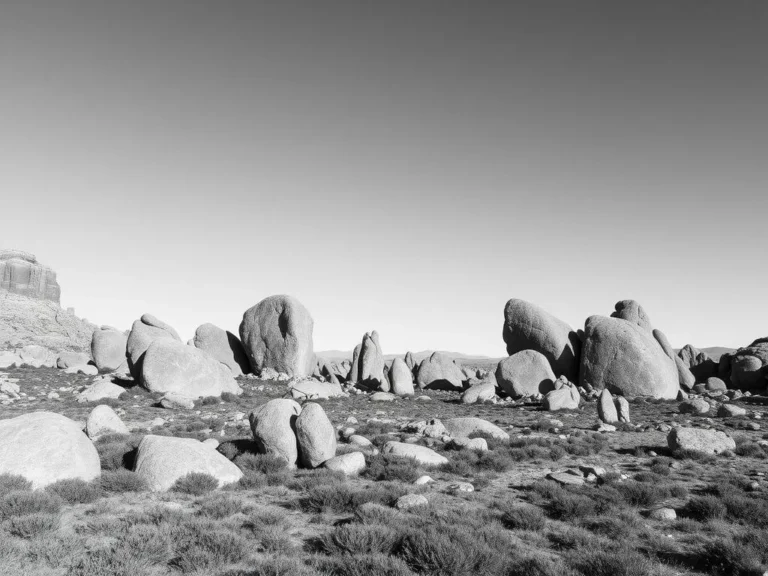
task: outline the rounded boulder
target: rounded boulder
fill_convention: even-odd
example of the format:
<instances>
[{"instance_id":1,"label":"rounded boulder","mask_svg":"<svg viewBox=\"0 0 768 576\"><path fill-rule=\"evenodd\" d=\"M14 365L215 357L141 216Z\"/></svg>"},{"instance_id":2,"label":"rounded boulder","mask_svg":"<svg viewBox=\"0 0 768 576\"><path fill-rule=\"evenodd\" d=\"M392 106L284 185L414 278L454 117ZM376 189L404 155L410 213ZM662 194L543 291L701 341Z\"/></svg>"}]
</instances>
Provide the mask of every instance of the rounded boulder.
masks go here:
<instances>
[{"instance_id":1,"label":"rounded boulder","mask_svg":"<svg viewBox=\"0 0 768 576\"><path fill-rule=\"evenodd\" d=\"M500 361L496 370L496 380L500 388L509 395L515 398L540 394L545 394L554 389L554 382L556 377L547 358L542 354L534 350L522 350Z\"/></svg>"}]
</instances>

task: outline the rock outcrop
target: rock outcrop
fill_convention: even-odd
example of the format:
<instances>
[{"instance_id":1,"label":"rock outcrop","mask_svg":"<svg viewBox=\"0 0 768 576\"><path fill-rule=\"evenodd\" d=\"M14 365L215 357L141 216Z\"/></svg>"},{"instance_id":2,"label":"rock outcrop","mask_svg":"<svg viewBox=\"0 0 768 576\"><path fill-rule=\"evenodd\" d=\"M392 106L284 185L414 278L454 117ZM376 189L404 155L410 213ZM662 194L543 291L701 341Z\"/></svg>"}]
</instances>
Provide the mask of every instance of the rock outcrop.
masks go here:
<instances>
[{"instance_id":1,"label":"rock outcrop","mask_svg":"<svg viewBox=\"0 0 768 576\"><path fill-rule=\"evenodd\" d=\"M694 375L696 382L704 382L708 378L718 376L718 363L705 352L701 351L687 343L677 354L682 362L691 372Z\"/></svg>"},{"instance_id":2,"label":"rock outcrop","mask_svg":"<svg viewBox=\"0 0 768 576\"><path fill-rule=\"evenodd\" d=\"M301 411L301 407L296 401L285 399L274 399L259 407L252 412L249 417L252 433L259 453L271 454L284 460L290 468L295 468L298 457L298 444L295 432L295 422Z\"/></svg>"},{"instance_id":3,"label":"rock outcrop","mask_svg":"<svg viewBox=\"0 0 768 576\"><path fill-rule=\"evenodd\" d=\"M752 391L761 390L768 386L768 337L755 340L748 346L731 353L721 355L719 375L730 387L745 391Z\"/></svg>"},{"instance_id":4,"label":"rock outcrop","mask_svg":"<svg viewBox=\"0 0 768 576\"><path fill-rule=\"evenodd\" d=\"M263 369L269 368L292 377L308 377L313 373L315 365L313 346L313 320L308 310L294 297L283 295L277 295L266 298L245 312L239 329L241 340L254 373L260 374Z\"/></svg>"},{"instance_id":5,"label":"rock outcrop","mask_svg":"<svg viewBox=\"0 0 768 576\"><path fill-rule=\"evenodd\" d=\"M424 359L419 366L417 377L417 384L420 389L437 389L459 391L463 391L464 374L460 367L455 361L439 352L434 352L432 355Z\"/></svg>"},{"instance_id":6,"label":"rock outcrop","mask_svg":"<svg viewBox=\"0 0 768 576\"><path fill-rule=\"evenodd\" d=\"M506 344L508 354L512 355L524 350L534 350L544 355L550 363L552 369L556 376L566 376L571 382L578 379L581 342L576 332L567 324L535 305L519 299L511 299L506 304L504 314L503 338Z\"/></svg>"},{"instance_id":7,"label":"rock outcrop","mask_svg":"<svg viewBox=\"0 0 768 576\"><path fill-rule=\"evenodd\" d=\"M610 392L628 397L647 396L658 398L676 399L679 388L679 378L676 364L664 351L649 329L634 321L613 317L592 316L587 320L585 328L585 339L582 353L580 377L580 383L584 388L588 384L598 391L607 388ZM648 319L638 312L634 317Z\"/></svg>"},{"instance_id":8,"label":"rock outcrop","mask_svg":"<svg viewBox=\"0 0 768 576\"><path fill-rule=\"evenodd\" d=\"M127 359L126 352L128 339L127 335L115 329L108 326L102 326L100 330L95 330L92 337L91 348L91 355L95 364L100 371L115 371L123 368L127 370Z\"/></svg>"},{"instance_id":9,"label":"rock outcrop","mask_svg":"<svg viewBox=\"0 0 768 576\"><path fill-rule=\"evenodd\" d=\"M16 250L1 250L0 255L0 289L12 293L17 294L31 298L50 301L58 305L60 301L61 290L56 278L56 273L50 268L39 263L34 255Z\"/></svg>"},{"instance_id":10,"label":"rock outcrop","mask_svg":"<svg viewBox=\"0 0 768 576\"><path fill-rule=\"evenodd\" d=\"M163 339L174 341L181 343L181 339L175 329L150 314L144 314L140 319L134 322L126 344L126 353L131 374L136 378L140 378L141 374L143 358L147 350L154 341Z\"/></svg>"},{"instance_id":11,"label":"rock outcrop","mask_svg":"<svg viewBox=\"0 0 768 576\"><path fill-rule=\"evenodd\" d=\"M398 357L394 359L390 371L390 375L391 389L392 393L402 396L414 394L413 375L411 371L404 360Z\"/></svg>"},{"instance_id":12,"label":"rock outcrop","mask_svg":"<svg viewBox=\"0 0 768 576\"><path fill-rule=\"evenodd\" d=\"M371 334L367 333L363 336L362 343L354 348L353 355L352 368L349 377L350 382L358 383L370 389L385 391L389 391L390 385L384 374L384 363L383 354L378 333L374 330Z\"/></svg>"},{"instance_id":13,"label":"rock outcrop","mask_svg":"<svg viewBox=\"0 0 768 576\"><path fill-rule=\"evenodd\" d=\"M311 469L319 466L335 456L337 444L335 429L320 404L310 402L304 405L295 422L295 429L299 452L299 460L303 467Z\"/></svg>"},{"instance_id":14,"label":"rock outcrop","mask_svg":"<svg viewBox=\"0 0 768 576\"><path fill-rule=\"evenodd\" d=\"M230 369L234 378L250 372L250 363L241 342L235 335L212 324L208 323L198 327L193 338L193 343L195 347L206 352Z\"/></svg>"}]
</instances>

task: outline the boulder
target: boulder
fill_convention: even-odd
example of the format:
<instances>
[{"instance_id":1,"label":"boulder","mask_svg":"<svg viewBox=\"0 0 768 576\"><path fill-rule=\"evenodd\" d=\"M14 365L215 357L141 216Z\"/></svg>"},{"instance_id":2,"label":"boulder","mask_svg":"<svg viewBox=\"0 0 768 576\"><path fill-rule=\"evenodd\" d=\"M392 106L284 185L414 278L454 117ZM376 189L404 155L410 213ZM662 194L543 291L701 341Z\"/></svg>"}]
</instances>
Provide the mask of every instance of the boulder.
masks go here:
<instances>
[{"instance_id":1,"label":"boulder","mask_svg":"<svg viewBox=\"0 0 768 576\"><path fill-rule=\"evenodd\" d=\"M612 396L607 389L603 389L598 399L597 406L598 416L601 421L610 424L618 422L618 412Z\"/></svg>"},{"instance_id":2,"label":"boulder","mask_svg":"<svg viewBox=\"0 0 768 576\"><path fill-rule=\"evenodd\" d=\"M316 468L326 461L335 456L337 444L335 430L322 407L318 404L312 402L303 405L302 409L295 422L295 433L298 444L299 460L304 468Z\"/></svg>"},{"instance_id":3,"label":"boulder","mask_svg":"<svg viewBox=\"0 0 768 576\"><path fill-rule=\"evenodd\" d=\"M719 378L715 377L711 377L706 380L705 385L705 389L708 391L723 391L727 390L726 384Z\"/></svg>"},{"instance_id":4,"label":"boulder","mask_svg":"<svg viewBox=\"0 0 768 576\"><path fill-rule=\"evenodd\" d=\"M463 385L464 375L460 367L453 360L439 352L434 352L432 355L422 361L419 367L417 377L417 384L420 389L437 389L459 391L463 391Z\"/></svg>"},{"instance_id":5,"label":"boulder","mask_svg":"<svg viewBox=\"0 0 768 576\"><path fill-rule=\"evenodd\" d=\"M636 325L647 332L652 332L652 325L649 317L641 305L637 301L631 300L624 300L615 304L615 310L610 317L624 320L632 323Z\"/></svg>"},{"instance_id":6,"label":"boulder","mask_svg":"<svg viewBox=\"0 0 768 576\"><path fill-rule=\"evenodd\" d=\"M295 422L301 411L301 406L293 400L285 399L274 399L259 407L250 414L249 419L252 432L259 453L268 453L285 460L290 468L295 468L298 458L298 445L295 430Z\"/></svg>"},{"instance_id":7,"label":"boulder","mask_svg":"<svg viewBox=\"0 0 768 576\"><path fill-rule=\"evenodd\" d=\"M357 383L359 378L360 371L359 367L360 355L362 347L362 343L355 346L353 352L353 356L349 374L347 378L348 382L353 383Z\"/></svg>"},{"instance_id":8,"label":"boulder","mask_svg":"<svg viewBox=\"0 0 768 576\"><path fill-rule=\"evenodd\" d=\"M504 312L503 336L509 356L525 350L534 350L544 355L549 362L553 371L556 376L565 376L573 382L578 379L581 342L578 335L569 325L535 305L522 300L512 299L507 302Z\"/></svg>"},{"instance_id":9,"label":"boulder","mask_svg":"<svg viewBox=\"0 0 768 576\"><path fill-rule=\"evenodd\" d=\"M313 345L313 320L308 310L295 298L285 295L277 295L266 298L245 312L240 327L240 336L254 372L259 374L263 368L270 368L293 377L307 377L311 375L315 364Z\"/></svg>"},{"instance_id":10,"label":"boulder","mask_svg":"<svg viewBox=\"0 0 768 576\"><path fill-rule=\"evenodd\" d=\"M192 473L201 473L210 475L217 479L220 487L240 481L243 474L237 466L216 450L194 439L151 435L147 435L142 440L138 448L134 471L138 476L146 481L151 492L170 490L176 481Z\"/></svg>"},{"instance_id":11,"label":"boulder","mask_svg":"<svg viewBox=\"0 0 768 576\"><path fill-rule=\"evenodd\" d=\"M481 437L469 439L471 438L460 437L452 439L451 444L458 448L479 451L481 452L489 450L488 445L486 440Z\"/></svg>"},{"instance_id":12,"label":"boulder","mask_svg":"<svg viewBox=\"0 0 768 576\"><path fill-rule=\"evenodd\" d=\"M542 406L544 410L551 411L556 411L564 409L578 409L581 401L581 397L575 385L569 383L561 388L552 391L545 395L542 401Z\"/></svg>"},{"instance_id":13,"label":"boulder","mask_svg":"<svg viewBox=\"0 0 768 576\"><path fill-rule=\"evenodd\" d=\"M141 318L133 323L131 331L127 339L126 348L126 353L128 361L128 365L132 375L137 379L141 378L142 363L146 352L152 343L157 340L169 340L181 343L181 339L175 329L150 314L144 314Z\"/></svg>"},{"instance_id":14,"label":"boulder","mask_svg":"<svg viewBox=\"0 0 768 576\"><path fill-rule=\"evenodd\" d=\"M81 374L89 376L94 376L98 375L98 369L96 366L88 364L90 365L83 365L75 366L68 368L64 369L64 373L69 374Z\"/></svg>"},{"instance_id":15,"label":"boulder","mask_svg":"<svg viewBox=\"0 0 768 576\"><path fill-rule=\"evenodd\" d=\"M241 342L235 335L212 324L208 323L198 327L192 340L195 347L207 353L230 369L233 376L237 377L250 372L250 363Z\"/></svg>"},{"instance_id":16,"label":"boulder","mask_svg":"<svg viewBox=\"0 0 768 576\"><path fill-rule=\"evenodd\" d=\"M619 422L626 423L631 423L630 416L630 410L629 403L627 399L621 396L620 396L615 399L615 404L617 411L618 418Z\"/></svg>"},{"instance_id":17,"label":"boulder","mask_svg":"<svg viewBox=\"0 0 768 576\"><path fill-rule=\"evenodd\" d=\"M98 330L94 330L91 343L91 353L94 363L100 371L114 371L124 368L123 371L127 371L127 359L126 352L128 336L118 330L103 326Z\"/></svg>"},{"instance_id":18,"label":"boulder","mask_svg":"<svg viewBox=\"0 0 768 576\"><path fill-rule=\"evenodd\" d=\"M685 450L704 453L717 454L727 450L734 450L736 446L735 441L723 432L710 429L687 428L681 427L679 428L674 428L668 433L667 440L669 448L673 451L680 450Z\"/></svg>"},{"instance_id":19,"label":"boulder","mask_svg":"<svg viewBox=\"0 0 768 576\"><path fill-rule=\"evenodd\" d=\"M177 393L171 392L166 394L160 401L160 405L164 408L169 409L185 409L192 410L195 406L193 398Z\"/></svg>"},{"instance_id":20,"label":"boulder","mask_svg":"<svg viewBox=\"0 0 768 576\"><path fill-rule=\"evenodd\" d=\"M683 401L679 404L678 409L681 414L694 414L699 415L706 414L710 411L710 406L708 402L700 398L691 398Z\"/></svg>"},{"instance_id":21,"label":"boulder","mask_svg":"<svg viewBox=\"0 0 768 576\"><path fill-rule=\"evenodd\" d=\"M352 452L333 457L325 461L323 465L326 469L344 474L346 476L356 476L366 468L365 458L362 452Z\"/></svg>"},{"instance_id":22,"label":"boulder","mask_svg":"<svg viewBox=\"0 0 768 576\"><path fill-rule=\"evenodd\" d=\"M107 399L118 399L126 390L126 389L112 382L111 378L107 377L103 377L95 380L92 384L80 392L77 396L78 403L91 402L98 402Z\"/></svg>"},{"instance_id":23,"label":"boulder","mask_svg":"<svg viewBox=\"0 0 768 576\"><path fill-rule=\"evenodd\" d=\"M687 344L678 352L678 356L684 365L690 370L697 382L702 382L710 377L714 377L718 375L718 363L705 352L701 351L689 344Z\"/></svg>"},{"instance_id":24,"label":"boulder","mask_svg":"<svg viewBox=\"0 0 768 576\"><path fill-rule=\"evenodd\" d=\"M393 393L378 391L380 392L375 392L371 395L370 400L376 402L390 402L395 400L399 397Z\"/></svg>"},{"instance_id":25,"label":"boulder","mask_svg":"<svg viewBox=\"0 0 768 576\"><path fill-rule=\"evenodd\" d=\"M407 365L404 360L398 357L394 359L390 371L390 377L392 393L402 396L414 394L413 376L411 370Z\"/></svg>"},{"instance_id":26,"label":"boulder","mask_svg":"<svg viewBox=\"0 0 768 576\"><path fill-rule=\"evenodd\" d=\"M679 389L679 378L675 362L668 357L651 333L637 324L626 320L596 316L592 316L586 321L584 346L582 352L580 383L583 388L588 384L597 390L607 389L613 393L628 397L649 396L656 398L675 399Z\"/></svg>"},{"instance_id":27,"label":"boulder","mask_svg":"<svg viewBox=\"0 0 768 576\"><path fill-rule=\"evenodd\" d=\"M431 449L424 446L394 441L391 441L386 443L383 449L383 454L390 454L403 457L410 458L422 465L429 466L434 466L447 463L448 459Z\"/></svg>"},{"instance_id":28,"label":"boulder","mask_svg":"<svg viewBox=\"0 0 768 576\"><path fill-rule=\"evenodd\" d=\"M553 390L556 377L547 358L542 354L534 350L523 350L501 360L498 365L495 374L498 385L506 394L515 398L545 394Z\"/></svg>"},{"instance_id":29,"label":"boulder","mask_svg":"<svg viewBox=\"0 0 768 576\"><path fill-rule=\"evenodd\" d=\"M102 436L110 434L123 434L127 435L131 433L128 428L112 408L106 405L98 405L90 413L86 422L86 433L90 439L94 441Z\"/></svg>"},{"instance_id":30,"label":"boulder","mask_svg":"<svg viewBox=\"0 0 768 576\"><path fill-rule=\"evenodd\" d=\"M744 391L755 391L764 389L768 384L768 337L756 340L746 347L729 354L724 354L721 358L721 368L724 362L728 369L722 374L729 379L723 378L726 382L730 381L731 387Z\"/></svg>"},{"instance_id":31,"label":"boulder","mask_svg":"<svg viewBox=\"0 0 768 576\"><path fill-rule=\"evenodd\" d=\"M737 417L747 416L747 411L745 408L741 407L731 404L722 404L717 411L717 416L722 418Z\"/></svg>"},{"instance_id":32,"label":"boulder","mask_svg":"<svg viewBox=\"0 0 768 576\"><path fill-rule=\"evenodd\" d=\"M324 378L331 384L340 385L339 376L340 373L338 367L334 367L330 362L323 358L317 358L317 365L318 371L322 378Z\"/></svg>"},{"instance_id":33,"label":"boulder","mask_svg":"<svg viewBox=\"0 0 768 576\"><path fill-rule=\"evenodd\" d=\"M384 376L384 361L378 333L374 330L370 335L366 334L363 338L359 359L359 374L356 381L374 389L379 389L388 393L389 387Z\"/></svg>"},{"instance_id":34,"label":"boulder","mask_svg":"<svg viewBox=\"0 0 768 576\"><path fill-rule=\"evenodd\" d=\"M502 440L509 440L509 434L497 426L485 420L474 417L460 417L443 420L442 423L449 435L453 438L467 438L473 434L480 433L487 434L495 438Z\"/></svg>"},{"instance_id":35,"label":"boulder","mask_svg":"<svg viewBox=\"0 0 768 576\"><path fill-rule=\"evenodd\" d=\"M303 380L298 382L293 382L289 384L292 398L296 400L308 400L327 399L333 397L345 396L339 383L333 384L334 383L321 382L314 380Z\"/></svg>"},{"instance_id":36,"label":"boulder","mask_svg":"<svg viewBox=\"0 0 768 576\"><path fill-rule=\"evenodd\" d=\"M192 398L211 396L219 396L225 392L240 394L242 390L234 379L230 370L216 359L198 349L170 339L158 339L151 343L143 356L142 362L141 379L142 384L148 391L164 393L174 392Z\"/></svg>"},{"instance_id":37,"label":"boulder","mask_svg":"<svg viewBox=\"0 0 768 576\"><path fill-rule=\"evenodd\" d=\"M477 402L482 402L493 399L496 395L497 382L494 374L490 374L481 381L470 381L470 387L465 390L461 397L462 404L473 404Z\"/></svg>"},{"instance_id":38,"label":"boulder","mask_svg":"<svg viewBox=\"0 0 768 576\"><path fill-rule=\"evenodd\" d=\"M398 498L395 503L395 507L397 510L404 511L425 506L428 506L429 502L425 495L408 493Z\"/></svg>"},{"instance_id":39,"label":"boulder","mask_svg":"<svg viewBox=\"0 0 768 576\"><path fill-rule=\"evenodd\" d=\"M667 338L663 332L657 329L653 329L652 333L666 355L675 363L678 375L678 380L680 387L689 390L696 384L696 378L680 358L676 355Z\"/></svg>"},{"instance_id":40,"label":"boulder","mask_svg":"<svg viewBox=\"0 0 768 576\"><path fill-rule=\"evenodd\" d=\"M412 373L416 365L416 363L414 359L413 354L409 351L408 351L405 356L404 361L405 363L411 371Z\"/></svg>"},{"instance_id":41,"label":"boulder","mask_svg":"<svg viewBox=\"0 0 768 576\"><path fill-rule=\"evenodd\" d=\"M64 352L58 357L56 365L60 369L84 366L88 365L90 361L90 355L80 352Z\"/></svg>"},{"instance_id":42,"label":"boulder","mask_svg":"<svg viewBox=\"0 0 768 576\"><path fill-rule=\"evenodd\" d=\"M21 415L10 419L0 420L0 474L19 475L30 481L36 490L63 479L81 479L89 482L99 477L101 470L99 456L93 444L82 431L80 425L66 417L56 413L41 411Z\"/></svg>"}]
</instances>

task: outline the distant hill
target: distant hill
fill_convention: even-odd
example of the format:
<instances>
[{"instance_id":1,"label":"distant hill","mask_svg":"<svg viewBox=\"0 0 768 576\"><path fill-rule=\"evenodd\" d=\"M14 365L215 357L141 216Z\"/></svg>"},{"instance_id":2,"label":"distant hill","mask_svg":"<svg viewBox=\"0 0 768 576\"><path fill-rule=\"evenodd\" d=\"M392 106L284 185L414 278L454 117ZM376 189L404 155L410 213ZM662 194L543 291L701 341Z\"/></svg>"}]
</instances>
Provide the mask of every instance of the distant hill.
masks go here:
<instances>
[{"instance_id":1,"label":"distant hill","mask_svg":"<svg viewBox=\"0 0 768 576\"><path fill-rule=\"evenodd\" d=\"M733 352L737 349L725 347L716 347L698 348L698 349L706 354L715 361L719 361L720 357L724 354ZM675 353L679 353L680 349L675 349Z\"/></svg>"}]
</instances>

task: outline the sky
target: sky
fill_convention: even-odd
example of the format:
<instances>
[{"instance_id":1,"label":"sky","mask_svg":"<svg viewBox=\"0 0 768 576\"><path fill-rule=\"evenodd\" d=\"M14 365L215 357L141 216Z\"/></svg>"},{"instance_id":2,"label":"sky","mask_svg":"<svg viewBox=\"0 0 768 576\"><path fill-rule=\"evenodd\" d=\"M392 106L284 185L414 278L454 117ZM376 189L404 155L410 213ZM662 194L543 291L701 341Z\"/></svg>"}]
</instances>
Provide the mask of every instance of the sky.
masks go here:
<instances>
[{"instance_id":1,"label":"sky","mask_svg":"<svg viewBox=\"0 0 768 576\"><path fill-rule=\"evenodd\" d=\"M616 301L636 298L675 346L743 346L768 333L768 5L762 0L631 2L620 0L454 1L134 0L130 2L2 0L0 10L0 247L27 250L58 272L63 304L93 322L126 328L148 311L191 338L197 325L211 322L236 333L244 311L271 294L291 294L313 314L315 350L352 349L366 331L378 329L385 354L436 349L492 356L503 356L503 307L510 297L532 301L578 329L591 314L610 314Z\"/></svg>"}]
</instances>

